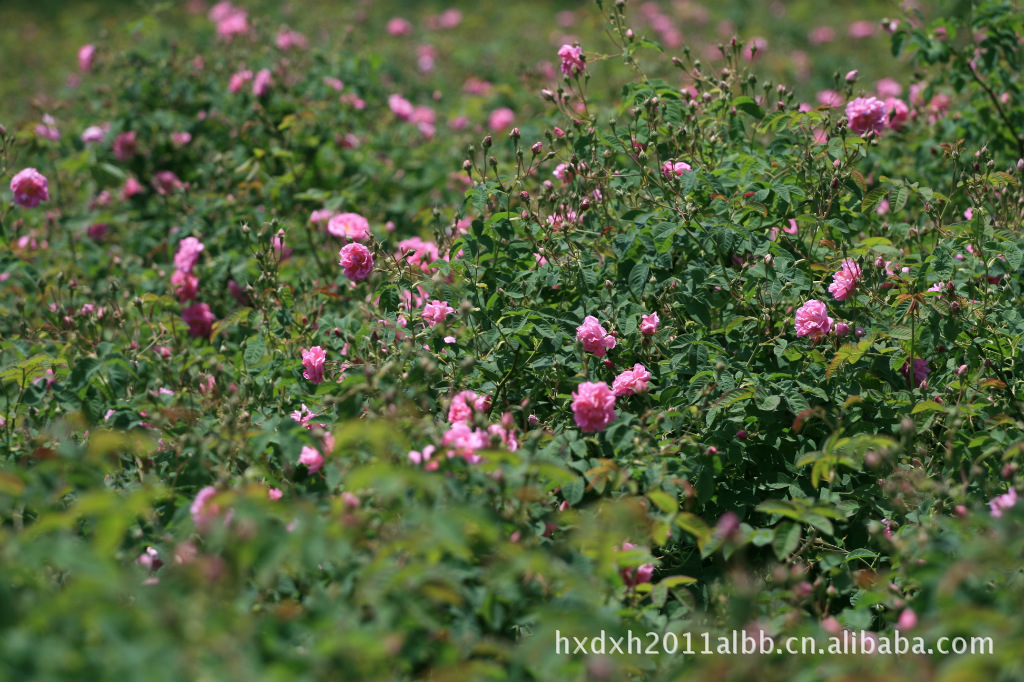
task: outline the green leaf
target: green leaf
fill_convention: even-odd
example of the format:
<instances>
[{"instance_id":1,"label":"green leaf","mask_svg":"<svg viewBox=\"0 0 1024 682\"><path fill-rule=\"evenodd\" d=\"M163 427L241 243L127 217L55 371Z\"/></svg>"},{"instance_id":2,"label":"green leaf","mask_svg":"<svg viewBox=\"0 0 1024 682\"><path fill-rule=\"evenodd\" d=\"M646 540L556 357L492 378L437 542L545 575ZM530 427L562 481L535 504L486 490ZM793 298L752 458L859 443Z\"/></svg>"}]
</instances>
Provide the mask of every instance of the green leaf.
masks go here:
<instances>
[{"instance_id":1,"label":"green leaf","mask_svg":"<svg viewBox=\"0 0 1024 682\"><path fill-rule=\"evenodd\" d=\"M648 493L647 496L661 511L668 513L673 513L677 511L678 507L676 499L671 495L664 491L660 490L655 490Z\"/></svg>"},{"instance_id":2,"label":"green leaf","mask_svg":"<svg viewBox=\"0 0 1024 682\"><path fill-rule=\"evenodd\" d=\"M774 552L779 561L783 561L791 554L795 551L799 543L801 532L801 526L794 522L784 521L775 528L772 546Z\"/></svg>"},{"instance_id":3,"label":"green leaf","mask_svg":"<svg viewBox=\"0 0 1024 682\"><path fill-rule=\"evenodd\" d=\"M252 367L258 364L265 354L266 349L266 345L265 341L261 335L257 334L256 336L250 338L246 343L246 347L243 354L243 360L248 367Z\"/></svg>"},{"instance_id":4,"label":"green leaf","mask_svg":"<svg viewBox=\"0 0 1024 682\"><path fill-rule=\"evenodd\" d=\"M642 296L648 280L650 270L650 266L644 263L639 263L632 268L628 280L630 290L639 300Z\"/></svg>"},{"instance_id":5,"label":"green leaf","mask_svg":"<svg viewBox=\"0 0 1024 682\"><path fill-rule=\"evenodd\" d=\"M758 105L754 99L748 96L736 97L732 102L732 106L738 110L759 120L764 118L765 114L762 108Z\"/></svg>"}]
</instances>

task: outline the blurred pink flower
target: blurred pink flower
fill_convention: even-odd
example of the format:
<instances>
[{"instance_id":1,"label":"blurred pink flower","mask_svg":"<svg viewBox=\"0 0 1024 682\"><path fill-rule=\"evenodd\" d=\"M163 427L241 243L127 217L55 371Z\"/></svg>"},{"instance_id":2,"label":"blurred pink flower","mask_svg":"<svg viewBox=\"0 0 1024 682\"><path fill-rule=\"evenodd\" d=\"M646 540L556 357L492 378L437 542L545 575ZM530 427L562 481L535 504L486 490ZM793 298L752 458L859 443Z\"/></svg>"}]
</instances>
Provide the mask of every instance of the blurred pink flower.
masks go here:
<instances>
[{"instance_id":1,"label":"blurred pink flower","mask_svg":"<svg viewBox=\"0 0 1024 682\"><path fill-rule=\"evenodd\" d=\"M205 249L204 245L198 238L189 236L183 239L179 242L178 249L174 257L174 261L176 268L179 272L191 273L201 254Z\"/></svg>"},{"instance_id":2,"label":"blurred pink flower","mask_svg":"<svg viewBox=\"0 0 1024 682\"><path fill-rule=\"evenodd\" d=\"M200 490L190 507L190 513L196 526L204 530L215 517L220 514L220 506L210 502L211 498L215 497L217 493L216 487L208 486Z\"/></svg>"},{"instance_id":3,"label":"blurred pink flower","mask_svg":"<svg viewBox=\"0 0 1024 682\"><path fill-rule=\"evenodd\" d=\"M809 336L813 339L818 339L828 333L834 320L828 316L825 304L817 300L808 300L797 310L795 317L795 325L798 337Z\"/></svg>"},{"instance_id":4,"label":"blurred pink flower","mask_svg":"<svg viewBox=\"0 0 1024 682\"><path fill-rule=\"evenodd\" d=\"M209 335L212 328L212 323L216 320L207 303L196 303L182 310L182 319L189 325L189 335L196 337L205 337Z\"/></svg>"},{"instance_id":5,"label":"blurred pink flower","mask_svg":"<svg viewBox=\"0 0 1024 682\"><path fill-rule=\"evenodd\" d=\"M36 208L41 202L50 200L47 178L34 168L25 168L14 176L9 184L13 194L13 205L29 208Z\"/></svg>"},{"instance_id":6,"label":"blurred pink flower","mask_svg":"<svg viewBox=\"0 0 1024 682\"><path fill-rule=\"evenodd\" d=\"M319 384L323 382L324 378L324 364L326 356L326 351L319 346L315 346L302 353L302 363L304 367L303 377L315 384Z\"/></svg>"},{"instance_id":7,"label":"blurred pink flower","mask_svg":"<svg viewBox=\"0 0 1024 682\"><path fill-rule=\"evenodd\" d=\"M473 429L465 423L460 422L455 424L442 436L442 445L449 448L446 454L450 458L458 456L464 458L470 463L478 463L483 459L476 451L485 448L488 444L487 434L479 428Z\"/></svg>"},{"instance_id":8,"label":"blurred pink flower","mask_svg":"<svg viewBox=\"0 0 1024 682\"><path fill-rule=\"evenodd\" d=\"M365 241L370 235L370 227L367 219L361 215L353 212L348 212L335 215L329 218L327 226L327 232L333 236L346 239L352 241Z\"/></svg>"},{"instance_id":9,"label":"blurred pink flower","mask_svg":"<svg viewBox=\"0 0 1024 682\"><path fill-rule=\"evenodd\" d=\"M388 21L386 29L390 36L404 36L411 35L414 27L411 22L401 17L394 17Z\"/></svg>"},{"instance_id":10,"label":"blurred pink flower","mask_svg":"<svg viewBox=\"0 0 1024 682\"><path fill-rule=\"evenodd\" d=\"M339 251L340 260L339 265L343 266L343 271L346 277L353 281L363 281L372 273L374 262L373 256L367 247L358 243L349 243Z\"/></svg>"},{"instance_id":11,"label":"blurred pink flower","mask_svg":"<svg viewBox=\"0 0 1024 682\"><path fill-rule=\"evenodd\" d=\"M575 423L585 433L602 431L616 416L615 409L615 396L605 382L583 382L572 395L573 400L572 407Z\"/></svg>"},{"instance_id":12,"label":"blurred pink flower","mask_svg":"<svg viewBox=\"0 0 1024 682\"><path fill-rule=\"evenodd\" d=\"M655 568L653 564L649 563L645 563L638 567L626 567L621 569L620 574L628 587L632 588L639 584L648 583L652 580ZM621 546L616 548L616 551L625 551L634 549L638 546L628 542L624 542Z\"/></svg>"},{"instance_id":13,"label":"blurred pink flower","mask_svg":"<svg viewBox=\"0 0 1024 682\"><path fill-rule=\"evenodd\" d=\"M900 370L904 377L911 381L914 387L920 387L927 379L930 373L930 369L926 360L918 358L913 359L913 375L911 378L911 364L907 362L904 363Z\"/></svg>"},{"instance_id":14,"label":"blurred pink flower","mask_svg":"<svg viewBox=\"0 0 1024 682\"><path fill-rule=\"evenodd\" d=\"M876 82L876 88L879 99L887 99L891 97L899 97L902 93L902 87L899 82L891 78L885 77Z\"/></svg>"},{"instance_id":15,"label":"blurred pink flower","mask_svg":"<svg viewBox=\"0 0 1024 682\"><path fill-rule=\"evenodd\" d=\"M464 390L454 395L451 401L448 414L448 421L454 424L463 422L468 423L472 418L474 412L486 413L490 409L491 401L490 396L484 395L477 395L474 391L468 390Z\"/></svg>"},{"instance_id":16,"label":"blurred pink flower","mask_svg":"<svg viewBox=\"0 0 1024 682\"><path fill-rule=\"evenodd\" d=\"M509 128L515 120L515 113L510 109L506 107L502 107L492 111L489 117L488 124L489 129L494 132L501 132Z\"/></svg>"},{"instance_id":17,"label":"blurred pink flower","mask_svg":"<svg viewBox=\"0 0 1024 682\"><path fill-rule=\"evenodd\" d=\"M156 172L151 180L151 185L156 193L162 196L166 196L185 187L178 177L171 171L164 170Z\"/></svg>"},{"instance_id":18,"label":"blurred pink flower","mask_svg":"<svg viewBox=\"0 0 1024 682\"><path fill-rule=\"evenodd\" d=\"M991 516L995 518L999 518L1003 515L1003 511L1014 507L1017 501L1017 494L1015 488L1011 487L1008 492L992 499L989 503Z\"/></svg>"},{"instance_id":19,"label":"blurred pink flower","mask_svg":"<svg viewBox=\"0 0 1024 682\"><path fill-rule=\"evenodd\" d=\"M872 21L862 20L854 22L849 26L848 33L850 37L857 39L862 39L870 37L875 34L877 27L876 23Z\"/></svg>"},{"instance_id":20,"label":"blurred pink flower","mask_svg":"<svg viewBox=\"0 0 1024 682\"><path fill-rule=\"evenodd\" d=\"M906 103L902 100L895 97L890 97L885 100L885 108L887 113L887 117L888 126L893 129L899 129L905 123L909 116L909 109Z\"/></svg>"},{"instance_id":21,"label":"blurred pink flower","mask_svg":"<svg viewBox=\"0 0 1024 682\"><path fill-rule=\"evenodd\" d=\"M87 44L80 48L77 54L80 71L87 72L91 70L96 50L95 45Z\"/></svg>"},{"instance_id":22,"label":"blurred pink flower","mask_svg":"<svg viewBox=\"0 0 1024 682\"><path fill-rule=\"evenodd\" d=\"M253 79L253 74L251 70L243 70L233 74L230 78L228 87L230 92L234 94L238 93L244 86L247 83Z\"/></svg>"},{"instance_id":23,"label":"blurred pink flower","mask_svg":"<svg viewBox=\"0 0 1024 682\"><path fill-rule=\"evenodd\" d=\"M276 47L281 50L289 50L294 48L303 49L308 48L309 44L308 39L302 33L289 29L283 28L277 33L275 40Z\"/></svg>"},{"instance_id":24,"label":"blurred pink flower","mask_svg":"<svg viewBox=\"0 0 1024 682\"><path fill-rule=\"evenodd\" d=\"M270 488L268 491L268 498L272 501L277 501L281 499L283 495L282 491L276 488Z\"/></svg>"},{"instance_id":25,"label":"blurred pink flower","mask_svg":"<svg viewBox=\"0 0 1024 682\"><path fill-rule=\"evenodd\" d=\"M414 112L414 107L409 101L400 95L396 94L391 94L388 99L388 105L394 115L401 120L410 120Z\"/></svg>"},{"instance_id":26,"label":"blurred pink flower","mask_svg":"<svg viewBox=\"0 0 1024 682\"><path fill-rule=\"evenodd\" d=\"M184 303L188 301L193 300L197 297L198 287L198 278L188 272L176 270L171 279L171 284L174 289L180 303Z\"/></svg>"},{"instance_id":27,"label":"blurred pink flower","mask_svg":"<svg viewBox=\"0 0 1024 682\"><path fill-rule=\"evenodd\" d=\"M137 146L136 133L133 131L127 131L119 134L115 139L113 143L113 151L116 159L120 161L129 161L138 151Z\"/></svg>"},{"instance_id":28,"label":"blurred pink flower","mask_svg":"<svg viewBox=\"0 0 1024 682\"><path fill-rule=\"evenodd\" d=\"M835 32L833 28L828 26L818 26L811 30L808 36L809 43L816 46L831 42L835 39Z\"/></svg>"},{"instance_id":29,"label":"blurred pink flower","mask_svg":"<svg viewBox=\"0 0 1024 682\"><path fill-rule=\"evenodd\" d=\"M261 69L255 76L253 80L252 91L254 96L259 97L263 97L269 94L271 82L271 72L267 69Z\"/></svg>"},{"instance_id":30,"label":"blurred pink flower","mask_svg":"<svg viewBox=\"0 0 1024 682\"><path fill-rule=\"evenodd\" d=\"M325 461L323 455L316 449L310 446L303 446L298 460L298 464L306 466L309 474L315 474L321 469Z\"/></svg>"},{"instance_id":31,"label":"blurred pink flower","mask_svg":"<svg viewBox=\"0 0 1024 682\"><path fill-rule=\"evenodd\" d=\"M599 357L604 357L606 353L607 349L613 349L616 345L616 340L614 336L609 335L600 323L597 318L588 315L584 320L583 324L577 327L577 338L583 345L584 350Z\"/></svg>"},{"instance_id":32,"label":"blurred pink flower","mask_svg":"<svg viewBox=\"0 0 1024 682\"><path fill-rule=\"evenodd\" d=\"M122 188L120 195L121 201L126 201L133 196L144 192L145 190L142 184L134 177L129 177Z\"/></svg>"}]
</instances>

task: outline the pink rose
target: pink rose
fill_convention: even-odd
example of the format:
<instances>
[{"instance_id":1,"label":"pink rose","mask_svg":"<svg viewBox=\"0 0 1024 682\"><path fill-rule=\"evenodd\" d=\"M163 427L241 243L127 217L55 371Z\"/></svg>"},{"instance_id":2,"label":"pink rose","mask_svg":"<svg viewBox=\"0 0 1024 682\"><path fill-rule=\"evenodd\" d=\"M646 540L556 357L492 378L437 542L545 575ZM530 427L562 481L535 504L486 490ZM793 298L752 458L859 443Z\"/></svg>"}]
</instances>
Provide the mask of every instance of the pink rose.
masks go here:
<instances>
[{"instance_id":1,"label":"pink rose","mask_svg":"<svg viewBox=\"0 0 1024 682\"><path fill-rule=\"evenodd\" d=\"M912 363L913 367L913 376L911 376L911 364L906 362L901 367L900 371L906 379L912 383L914 387L920 387L927 379L930 373L930 369L926 360L915 358Z\"/></svg>"},{"instance_id":2,"label":"pink rose","mask_svg":"<svg viewBox=\"0 0 1024 682\"><path fill-rule=\"evenodd\" d=\"M422 312L422 316L427 322L430 327L434 327L437 324L444 321L447 316L454 314L455 310L446 301L434 300L433 302L427 303Z\"/></svg>"},{"instance_id":3,"label":"pink rose","mask_svg":"<svg viewBox=\"0 0 1024 682\"><path fill-rule=\"evenodd\" d=\"M269 94L271 82L271 72L267 69L262 69L254 77L252 89L253 95L257 97L263 97Z\"/></svg>"},{"instance_id":4,"label":"pink rose","mask_svg":"<svg viewBox=\"0 0 1024 682\"><path fill-rule=\"evenodd\" d=\"M844 259L841 268L833 277L833 283L829 286L829 290L837 301L844 301L852 296L861 277L862 272L860 267L856 262L851 259Z\"/></svg>"},{"instance_id":5,"label":"pink rose","mask_svg":"<svg viewBox=\"0 0 1024 682\"><path fill-rule=\"evenodd\" d=\"M616 345L616 340L614 336L609 335L596 318L592 316L587 316L583 324L577 327L577 338L583 345L585 351L593 354L598 357L604 357L607 349L613 349Z\"/></svg>"},{"instance_id":6,"label":"pink rose","mask_svg":"<svg viewBox=\"0 0 1024 682\"><path fill-rule=\"evenodd\" d=\"M468 390L464 390L455 395L452 399L448 414L448 421L453 424L458 423L468 423L472 417L474 412L486 413L490 409L491 399L488 395L477 395L474 391Z\"/></svg>"},{"instance_id":7,"label":"pink rose","mask_svg":"<svg viewBox=\"0 0 1024 682\"><path fill-rule=\"evenodd\" d=\"M373 255L366 246L358 243L349 243L339 251L340 260L339 265L343 266L344 276L353 281L363 281L372 273L374 262Z\"/></svg>"},{"instance_id":8,"label":"pink rose","mask_svg":"<svg viewBox=\"0 0 1024 682\"><path fill-rule=\"evenodd\" d=\"M479 428L473 429L465 423L460 422L453 425L442 437L442 445L448 448L447 457L462 457L472 464L482 462L482 457L477 454L478 450L486 448L489 440L486 433Z\"/></svg>"},{"instance_id":9,"label":"pink rose","mask_svg":"<svg viewBox=\"0 0 1024 682\"><path fill-rule=\"evenodd\" d=\"M830 331L833 319L828 317L826 307L823 302L815 300L809 300L795 314L795 325L798 337L809 336L814 340L822 337Z\"/></svg>"},{"instance_id":10,"label":"pink rose","mask_svg":"<svg viewBox=\"0 0 1024 682\"><path fill-rule=\"evenodd\" d=\"M572 396L573 400L572 407L575 422L584 433L602 431L616 416L615 409L615 396L605 382L583 382Z\"/></svg>"},{"instance_id":11,"label":"pink rose","mask_svg":"<svg viewBox=\"0 0 1024 682\"><path fill-rule=\"evenodd\" d=\"M885 100L885 107L888 118L888 126L893 129L898 129L905 123L909 116L909 109L906 103L902 100L895 97L890 97Z\"/></svg>"},{"instance_id":12,"label":"pink rose","mask_svg":"<svg viewBox=\"0 0 1024 682\"><path fill-rule=\"evenodd\" d=\"M651 336L656 333L660 322L657 311L647 315L642 315L639 327L642 334L646 336Z\"/></svg>"},{"instance_id":13,"label":"pink rose","mask_svg":"<svg viewBox=\"0 0 1024 682\"><path fill-rule=\"evenodd\" d=\"M849 129L856 134L862 136L871 131L881 133L886 126L888 119L886 105L875 97L857 98L847 104L846 111Z\"/></svg>"},{"instance_id":14,"label":"pink rose","mask_svg":"<svg viewBox=\"0 0 1024 682\"><path fill-rule=\"evenodd\" d=\"M320 470L324 463L324 458L318 450L309 446L302 446L297 464L306 465L309 473L314 474Z\"/></svg>"},{"instance_id":15,"label":"pink rose","mask_svg":"<svg viewBox=\"0 0 1024 682\"><path fill-rule=\"evenodd\" d=\"M577 75L585 70L586 66L582 53L582 47L565 44L559 49L557 54L561 59L561 71L564 76L573 76Z\"/></svg>"},{"instance_id":16,"label":"pink rose","mask_svg":"<svg viewBox=\"0 0 1024 682\"><path fill-rule=\"evenodd\" d=\"M514 112L510 109L506 107L502 107L492 111L489 117L488 124L489 129L493 131L500 132L509 128L512 124L515 118Z\"/></svg>"},{"instance_id":17,"label":"pink rose","mask_svg":"<svg viewBox=\"0 0 1024 682\"><path fill-rule=\"evenodd\" d=\"M121 132L115 139L113 143L113 151L116 159L120 161L129 161L138 151L137 146L136 133L133 131Z\"/></svg>"},{"instance_id":18,"label":"pink rose","mask_svg":"<svg viewBox=\"0 0 1024 682\"><path fill-rule=\"evenodd\" d=\"M78 52L78 59L80 71L87 72L91 70L96 49L94 45L88 44L81 47Z\"/></svg>"},{"instance_id":19,"label":"pink rose","mask_svg":"<svg viewBox=\"0 0 1024 682\"><path fill-rule=\"evenodd\" d=\"M367 219L359 214L358 213L343 213L333 216L328 219L327 229L328 233L336 237L343 238L353 241L365 241L370 235L370 227Z\"/></svg>"},{"instance_id":20,"label":"pink rose","mask_svg":"<svg viewBox=\"0 0 1024 682\"><path fill-rule=\"evenodd\" d=\"M413 27L412 23L405 19L400 17L394 17L388 21L386 28L389 35L396 36L404 36L409 35L413 32Z\"/></svg>"},{"instance_id":21,"label":"pink rose","mask_svg":"<svg viewBox=\"0 0 1024 682\"><path fill-rule=\"evenodd\" d=\"M326 351L319 346L315 346L302 353L302 363L304 367L303 377L314 384L318 384L324 381L324 364L326 356Z\"/></svg>"},{"instance_id":22,"label":"pink rose","mask_svg":"<svg viewBox=\"0 0 1024 682\"><path fill-rule=\"evenodd\" d=\"M679 161L667 161L661 166L662 173L666 178L670 179L674 176L681 176L686 172L692 170L691 166L687 163Z\"/></svg>"},{"instance_id":23,"label":"pink rose","mask_svg":"<svg viewBox=\"0 0 1024 682\"><path fill-rule=\"evenodd\" d=\"M156 171L151 181L151 185L156 192L161 196L165 196L185 187L178 177L171 171Z\"/></svg>"},{"instance_id":24,"label":"pink rose","mask_svg":"<svg viewBox=\"0 0 1024 682\"><path fill-rule=\"evenodd\" d=\"M1017 501L1017 494L1015 488L1010 488L1008 492L1002 495L996 497L989 502L991 516L995 518L1000 518L1004 510L1014 507Z\"/></svg>"},{"instance_id":25,"label":"pink rose","mask_svg":"<svg viewBox=\"0 0 1024 682\"><path fill-rule=\"evenodd\" d=\"M194 522L200 529L204 529L221 511L219 505L209 502L217 493L216 487L208 486L200 490L190 507L190 513Z\"/></svg>"},{"instance_id":26,"label":"pink rose","mask_svg":"<svg viewBox=\"0 0 1024 682\"><path fill-rule=\"evenodd\" d=\"M229 90L233 95L239 92L245 84L253 79L253 74L251 70L243 70L233 74L229 80Z\"/></svg>"},{"instance_id":27,"label":"pink rose","mask_svg":"<svg viewBox=\"0 0 1024 682\"><path fill-rule=\"evenodd\" d=\"M632 588L639 584L651 582L655 568L653 564L647 563L637 567L626 567L621 569L620 574L627 586ZM626 542L616 549L618 551L624 551L637 548L634 544Z\"/></svg>"},{"instance_id":28,"label":"pink rose","mask_svg":"<svg viewBox=\"0 0 1024 682\"><path fill-rule=\"evenodd\" d=\"M195 299L197 295L198 285L198 279L191 273L178 270L171 276L171 283L174 288L179 301L182 303Z\"/></svg>"},{"instance_id":29,"label":"pink rose","mask_svg":"<svg viewBox=\"0 0 1024 682\"><path fill-rule=\"evenodd\" d=\"M647 390L650 378L650 374L642 364L635 364L632 370L626 370L621 373L614 379L612 387L612 392L615 396L634 395L643 392Z\"/></svg>"},{"instance_id":30,"label":"pink rose","mask_svg":"<svg viewBox=\"0 0 1024 682\"><path fill-rule=\"evenodd\" d=\"M174 261L177 271L185 273L191 273L201 254L205 248L204 244L196 237L187 237L179 242L178 250L174 257Z\"/></svg>"},{"instance_id":31,"label":"pink rose","mask_svg":"<svg viewBox=\"0 0 1024 682\"><path fill-rule=\"evenodd\" d=\"M182 310L182 319L189 325L189 335L196 337L207 337L212 329L212 323L216 320L207 303L196 303Z\"/></svg>"},{"instance_id":32,"label":"pink rose","mask_svg":"<svg viewBox=\"0 0 1024 682\"><path fill-rule=\"evenodd\" d=\"M9 184L14 195L13 200L14 205L29 208L36 208L41 202L50 200L47 178L40 173L34 168L25 168L14 176Z\"/></svg>"}]
</instances>

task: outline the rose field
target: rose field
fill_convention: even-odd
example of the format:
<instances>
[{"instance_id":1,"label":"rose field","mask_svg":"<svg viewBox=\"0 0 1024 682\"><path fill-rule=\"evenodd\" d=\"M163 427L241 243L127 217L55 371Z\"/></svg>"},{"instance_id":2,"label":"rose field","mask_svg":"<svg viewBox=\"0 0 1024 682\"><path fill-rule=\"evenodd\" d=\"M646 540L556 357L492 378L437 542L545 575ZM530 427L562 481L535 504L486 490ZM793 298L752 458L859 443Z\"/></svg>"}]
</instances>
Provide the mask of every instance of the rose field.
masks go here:
<instances>
[{"instance_id":1,"label":"rose field","mask_svg":"<svg viewBox=\"0 0 1024 682\"><path fill-rule=\"evenodd\" d=\"M536 681L813 680L992 682L1024 681L1024 167L1024 7L1017 0L777 1L622 0L493 2L262 0L123 3L112 0L9 0L0 11L0 569L0 681Z\"/></svg>"}]
</instances>

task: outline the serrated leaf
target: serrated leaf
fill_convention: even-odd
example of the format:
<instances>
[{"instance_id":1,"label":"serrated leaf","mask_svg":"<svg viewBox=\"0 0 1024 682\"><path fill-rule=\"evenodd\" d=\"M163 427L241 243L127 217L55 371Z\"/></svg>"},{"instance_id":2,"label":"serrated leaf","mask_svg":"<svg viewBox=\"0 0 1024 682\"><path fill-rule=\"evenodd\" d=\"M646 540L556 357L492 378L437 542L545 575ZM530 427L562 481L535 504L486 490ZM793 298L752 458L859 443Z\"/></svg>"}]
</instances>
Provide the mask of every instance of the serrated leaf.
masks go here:
<instances>
[{"instance_id":1,"label":"serrated leaf","mask_svg":"<svg viewBox=\"0 0 1024 682\"><path fill-rule=\"evenodd\" d=\"M799 543L801 532L801 526L794 522L784 521L775 528L772 546L774 552L779 561L783 561L791 554L795 551Z\"/></svg>"},{"instance_id":2,"label":"serrated leaf","mask_svg":"<svg viewBox=\"0 0 1024 682\"><path fill-rule=\"evenodd\" d=\"M246 343L246 347L243 353L243 360L248 367L252 367L258 364L265 354L266 348L266 342L260 334L250 338Z\"/></svg>"},{"instance_id":3,"label":"serrated leaf","mask_svg":"<svg viewBox=\"0 0 1024 682\"><path fill-rule=\"evenodd\" d=\"M650 270L650 266L644 263L639 263L634 266L629 275L628 280L630 290L639 300L642 296L648 280Z\"/></svg>"}]
</instances>

